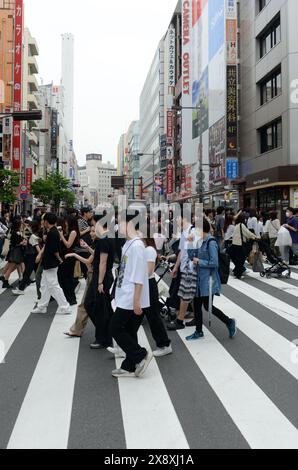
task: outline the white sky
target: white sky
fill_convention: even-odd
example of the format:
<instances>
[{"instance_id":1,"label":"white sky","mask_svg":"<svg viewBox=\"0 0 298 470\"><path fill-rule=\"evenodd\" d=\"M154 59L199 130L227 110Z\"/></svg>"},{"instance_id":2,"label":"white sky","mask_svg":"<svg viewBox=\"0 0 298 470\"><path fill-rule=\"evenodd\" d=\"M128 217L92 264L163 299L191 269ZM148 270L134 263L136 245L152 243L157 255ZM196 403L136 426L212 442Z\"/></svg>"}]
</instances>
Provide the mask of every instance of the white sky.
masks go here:
<instances>
[{"instance_id":1,"label":"white sky","mask_svg":"<svg viewBox=\"0 0 298 470\"><path fill-rule=\"evenodd\" d=\"M105 160L116 164L118 142L121 134L126 131L131 121L139 118L139 96L159 41L165 33L178 0L52 0L48 2L41 0L25 0L25 24L37 40L41 52L38 60L41 78L46 83L60 84L61 64L61 34L68 32L75 34L75 121L74 144L77 157L80 164L84 163L86 153L102 152Z\"/></svg>"}]
</instances>

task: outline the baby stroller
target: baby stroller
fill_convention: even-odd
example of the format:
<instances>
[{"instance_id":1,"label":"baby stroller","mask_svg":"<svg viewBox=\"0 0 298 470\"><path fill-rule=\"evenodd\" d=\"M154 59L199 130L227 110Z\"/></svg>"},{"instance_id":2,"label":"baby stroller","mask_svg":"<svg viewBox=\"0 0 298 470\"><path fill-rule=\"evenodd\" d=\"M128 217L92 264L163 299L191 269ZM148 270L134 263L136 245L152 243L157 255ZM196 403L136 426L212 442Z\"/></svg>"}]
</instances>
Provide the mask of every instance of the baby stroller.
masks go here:
<instances>
[{"instance_id":1,"label":"baby stroller","mask_svg":"<svg viewBox=\"0 0 298 470\"><path fill-rule=\"evenodd\" d=\"M279 279L283 278L290 279L291 275L291 270L288 264L286 264L279 256L278 258L272 249L271 249L269 244L263 240L259 242L259 246L261 251L266 254L268 261L272 266L266 269L260 273L261 277L269 279L274 278L279 278Z\"/></svg>"},{"instance_id":2,"label":"baby stroller","mask_svg":"<svg viewBox=\"0 0 298 470\"><path fill-rule=\"evenodd\" d=\"M180 283L180 272L176 278L171 280L169 278L175 265L179 251L179 247L180 239L172 239L167 246L168 248L166 255L158 264L155 272L158 274L159 278L158 282L159 286L164 279L167 278L168 284L170 280L170 284L169 292L163 292L162 288L160 288L160 300L159 298L160 314L162 319L170 321L176 320L177 312L180 306L180 300L177 294L179 289Z\"/></svg>"}]
</instances>

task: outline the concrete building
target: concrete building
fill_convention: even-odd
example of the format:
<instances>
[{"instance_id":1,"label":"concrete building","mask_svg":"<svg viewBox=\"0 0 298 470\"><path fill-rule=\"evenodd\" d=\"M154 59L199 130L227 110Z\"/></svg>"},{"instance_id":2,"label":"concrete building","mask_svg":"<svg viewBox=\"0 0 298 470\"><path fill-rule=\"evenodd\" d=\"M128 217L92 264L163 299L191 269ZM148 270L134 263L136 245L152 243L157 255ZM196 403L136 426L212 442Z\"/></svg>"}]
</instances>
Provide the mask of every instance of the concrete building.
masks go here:
<instances>
[{"instance_id":1,"label":"concrete building","mask_svg":"<svg viewBox=\"0 0 298 470\"><path fill-rule=\"evenodd\" d=\"M148 72L140 98L140 153L147 154L140 158L140 173L143 178L143 187L147 198L155 196L155 183L154 185L155 176L160 174L160 161L161 157L160 146L161 137L165 134L164 123L164 40L162 39L158 46L152 63Z\"/></svg>"},{"instance_id":2,"label":"concrete building","mask_svg":"<svg viewBox=\"0 0 298 470\"><path fill-rule=\"evenodd\" d=\"M240 55L241 113L240 134L241 162L241 175L243 179L244 201L245 206L256 207L261 210L278 210L283 217L289 204L298 207L298 141L297 137L298 121L298 31L297 25L298 13L298 2L294 0L270 0L250 1L241 0L239 9L241 42Z\"/></svg>"},{"instance_id":3,"label":"concrete building","mask_svg":"<svg viewBox=\"0 0 298 470\"><path fill-rule=\"evenodd\" d=\"M63 128L63 135L65 154L62 161L67 161L67 165L65 164L62 169L64 176L72 180L76 178L75 171L76 164L75 164L74 141L74 36L69 33L62 35L62 63L61 86L60 92L63 96L62 110L63 114L63 120L61 120Z\"/></svg>"},{"instance_id":4,"label":"concrete building","mask_svg":"<svg viewBox=\"0 0 298 470\"><path fill-rule=\"evenodd\" d=\"M78 178L81 189L80 201L81 205L90 205L95 208L101 203L109 201L109 197L113 192L111 181L111 177L117 175L117 169L109 162L104 164L102 154L90 154L86 156L86 164L82 167L78 167Z\"/></svg>"},{"instance_id":5,"label":"concrete building","mask_svg":"<svg viewBox=\"0 0 298 470\"><path fill-rule=\"evenodd\" d=\"M126 135L124 134L122 134L119 141L117 152L117 170L118 176L123 176L124 174L124 167L125 153L125 149Z\"/></svg>"}]
</instances>

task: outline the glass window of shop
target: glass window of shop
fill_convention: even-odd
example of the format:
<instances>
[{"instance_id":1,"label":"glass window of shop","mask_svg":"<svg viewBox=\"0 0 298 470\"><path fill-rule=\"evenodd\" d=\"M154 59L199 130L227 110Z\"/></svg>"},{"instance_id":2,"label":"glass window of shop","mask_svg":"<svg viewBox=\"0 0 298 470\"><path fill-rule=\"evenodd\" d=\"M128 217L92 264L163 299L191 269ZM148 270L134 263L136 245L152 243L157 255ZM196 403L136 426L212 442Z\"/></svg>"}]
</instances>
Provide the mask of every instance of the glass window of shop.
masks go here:
<instances>
[{"instance_id":1,"label":"glass window of shop","mask_svg":"<svg viewBox=\"0 0 298 470\"><path fill-rule=\"evenodd\" d=\"M277 211L281 221L284 222L286 217L285 215L286 211L290 204L290 188L274 188L272 189L262 190L258 191L258 211L264 212Z\"/></svg>"}]
</instances>

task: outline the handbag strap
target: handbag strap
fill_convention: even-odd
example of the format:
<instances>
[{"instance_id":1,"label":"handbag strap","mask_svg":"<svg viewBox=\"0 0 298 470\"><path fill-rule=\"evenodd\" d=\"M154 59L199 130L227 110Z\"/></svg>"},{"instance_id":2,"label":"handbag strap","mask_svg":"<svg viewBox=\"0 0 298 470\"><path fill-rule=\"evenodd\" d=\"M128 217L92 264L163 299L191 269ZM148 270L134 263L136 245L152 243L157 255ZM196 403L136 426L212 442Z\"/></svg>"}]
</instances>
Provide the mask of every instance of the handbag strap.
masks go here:
<instances>
[{"instance_id":1,"label":"handbag strap","mask_svg":"<svg viewBox=\"0 0 298 470\"><path fill-rule=\"evenodd\" d=\"M242 222L240 225L240 229L242 244L243 247L244 245L244 240L242 228Z\"/></svg>"}]
</instances>

